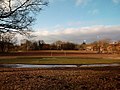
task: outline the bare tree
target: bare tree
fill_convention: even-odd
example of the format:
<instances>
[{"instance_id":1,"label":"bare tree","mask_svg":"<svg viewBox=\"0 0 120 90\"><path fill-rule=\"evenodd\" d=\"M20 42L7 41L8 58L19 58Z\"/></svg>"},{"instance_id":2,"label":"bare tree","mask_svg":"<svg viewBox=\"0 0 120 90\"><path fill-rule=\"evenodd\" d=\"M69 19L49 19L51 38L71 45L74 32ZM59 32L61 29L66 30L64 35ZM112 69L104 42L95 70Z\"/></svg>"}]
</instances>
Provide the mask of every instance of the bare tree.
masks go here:
<instances>
[{"instance_id":1,"label":"bare tree","mask_svg":"<svg viewBox=\"0 0 120 90\"><path fill-rule=\"evenodd\" d=\"M19 48L20 50L25 51L33 50L33 46L34 48L33 43L33 42L27 39L20 40L22 41L22 42Z\"/></svg>"},{"instance_id":2,"label":"bare tree","mask_svg":"<svg viewBox=\"0 0 120 90\"><path fill-rule=\"evenodd\" d=\"M15 37L15 34L12 33L12 34L8 32L6 33L4 33L0 34L0 52L9 52L15 44L16 44L17 40Z\"/></svg>"},{"instance_id":3,"label":"bare tree","mask_svg":"<svg viewBox=\"0 0 120 90\"><path fill-rule=\"evenodd\" d=\"M21 33L21 34L25 33L25 32L30 30L30 27L35 19L35 16L34 15L38 12L42 10L43 6L44 6L48 5L48 1L46 0L0 0L0 33L10 32L14 32Z\"/></svg>"},{"instance_id":4,"label":"bare tree","mask_svg":"<svg viewBox=\"0 0 120 90\"><path fill-rule=\"evenodd\" d=\"M94 46L94 50L97 51L99 52L97 53L107 53L109 51L107 49L110 43L110 39L101 39L101 40L93 42L92 45Z\"/></svg>"}]
</instances>

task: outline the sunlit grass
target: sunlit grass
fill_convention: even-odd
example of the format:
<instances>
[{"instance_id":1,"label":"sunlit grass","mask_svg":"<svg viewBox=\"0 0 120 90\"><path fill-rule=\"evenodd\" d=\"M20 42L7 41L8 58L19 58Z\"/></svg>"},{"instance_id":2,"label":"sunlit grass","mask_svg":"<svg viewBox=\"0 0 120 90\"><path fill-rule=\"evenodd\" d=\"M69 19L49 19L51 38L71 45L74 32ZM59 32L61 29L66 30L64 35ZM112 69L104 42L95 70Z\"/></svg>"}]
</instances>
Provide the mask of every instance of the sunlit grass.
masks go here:
<instances>
[{"instance_id":1,"label":"sunlit grass","mask_svg":"<svg viewBox=\"0 0 120 90\"><path fill-rule=\"evenodd\" d=\"M105 64L116 63L120 63L120 59L110 59L96 58L87 58L73 57L18 57L14 58L8 58L0 59L0 64Z\"/></svg>"}]
</instances>

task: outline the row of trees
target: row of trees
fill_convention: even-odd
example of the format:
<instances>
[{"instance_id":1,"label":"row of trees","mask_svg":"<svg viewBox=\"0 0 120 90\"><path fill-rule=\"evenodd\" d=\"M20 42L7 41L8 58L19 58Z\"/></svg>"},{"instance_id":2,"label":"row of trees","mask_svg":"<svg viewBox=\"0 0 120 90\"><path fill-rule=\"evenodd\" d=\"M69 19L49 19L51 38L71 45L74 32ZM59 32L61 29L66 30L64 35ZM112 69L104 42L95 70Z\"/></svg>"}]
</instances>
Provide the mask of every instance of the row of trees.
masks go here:
<instances>
[{"instance_id":1,"label":"row of trees","mask_svg":"<svg viewBox=\"0 0 120 90\"><path fill-rule=\"evenodd\" d=\"M32 50L42 50L45 43L43 40L33 41L31 41L24 39L19 47L19 50L27 51Z\"/></svg>"},{"instance_id":2,"label":"row of trees","mask_svg":"<svg viewBox=\"0 0 120 90\"><path fill-rule=\"evenodd\" d=\"M20 47L19 45L20 49L21 50L28 50L26 51L33 50L75 50L76 44L68 42L57 41L51 44L47 44L42 40L35 41L23 40L23 43L22 43Z\"/></svg>"},{"instance_id":3,"label":"row of trees","mask_svg":"<svg viewBox=\"0 0 120 90\"><path fill-rule=\"evenodd\" d=\"M89 47L90 45L93 51L97 51L99 53L120 53L120 41L115 42L111 42L111 40L109 39L106 39L97 41L94 42L89 44Z\"/></svg>"},{"instance_id":4,"label":"row of trees","mask_svg":"<svg viewBox=\"0 0 120 90\"><path fill-rule=\"evenodd\" d=\"M85 42L84 42L81 44L77 44L69 42L60 41L60 40L55 42L51 44L48 44L43 41L45 40L40 40L36 41L30 40L25 39L21 41L21 45L18 45L17 42L17 38L15 36L16 34L15 33L11 33L7 32L8 33L0 34L0 52L4 52L17 51L24 51L39 50L73 50L88 51L97 51L98 53L113 52L120 52L120 41L113 43L111 43L111 40L107 39L96 41L93 42L88 44Z\"/></svg>"}]
</instances>

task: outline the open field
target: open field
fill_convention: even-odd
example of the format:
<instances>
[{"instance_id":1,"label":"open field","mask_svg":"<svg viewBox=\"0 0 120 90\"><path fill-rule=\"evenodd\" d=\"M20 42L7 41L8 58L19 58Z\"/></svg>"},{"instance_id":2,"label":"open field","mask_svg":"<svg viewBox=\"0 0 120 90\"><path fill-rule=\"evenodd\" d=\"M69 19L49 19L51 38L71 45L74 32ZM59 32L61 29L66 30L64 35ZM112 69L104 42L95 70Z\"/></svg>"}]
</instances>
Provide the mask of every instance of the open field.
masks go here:
<instances>
[{"instance_id":1,"label":"open field","mask_svg":"<svg viewBox=\"0 0 120 90\"><path fill-rule=\"evenodd\" d=\"M8 58L0 59L0 64L109 64L116 63L120 63L120 59L115 59L101 58L89 58L85 57L87 58L83 57L85 58L81 57L83 58L79 57L21 57L9 58L11 57Z\"/></svg>"},{"instance_id":2,"label":"open field","mask_svg":"<svg viewBox=\"0 0 120 90\"><path fill-rule=\"evenodd\" d=\"M40 69L25 69L27 68L21 69L3 68L0 68L0 90L120 90L120 67L90 67L88 68L58 68Z\"/></svg>"},{"instance_id":3,"label":"open field","mask_svg":"<svg viewBox=\"0 0 120 90\"><path fill-rule=\"evenodd\" d=\"M116 63L120 63L120 55L118 54L99 54L92 52L93 53L88 52L90 53L84 52L85 53L78 51L32 51L28 52L18 52L10 53L0 54L0 64L107 64Z\"/></svg>"}]
</instances>

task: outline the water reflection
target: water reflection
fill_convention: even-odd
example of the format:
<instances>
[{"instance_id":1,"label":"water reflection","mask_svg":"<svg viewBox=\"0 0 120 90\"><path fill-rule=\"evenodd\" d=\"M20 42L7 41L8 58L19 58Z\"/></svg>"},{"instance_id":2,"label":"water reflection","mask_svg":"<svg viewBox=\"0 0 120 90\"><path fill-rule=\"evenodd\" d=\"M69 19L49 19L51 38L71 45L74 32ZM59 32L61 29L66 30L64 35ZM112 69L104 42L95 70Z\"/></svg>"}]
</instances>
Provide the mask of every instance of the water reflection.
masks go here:
<instances>
[{"instance_id":1,"label":"water reflection","mask_svg":"<svg viewBox=\"0 0 120 90\"><path fill-rule=\"evenodd\" d=\"M1 69L2 67L5 68L48 68L61 67L78 67L75 65L38 65L24 64L2 64L1 66L0 64Z\"/></svg>"},{"instance_id":2,"label":"water reflection","mask_svg":"<svg viewBox=\"0 0 120 90\"><path fill-rule=\"evenodd\" d=\"M99 67L112 66L120 66L120 64L95 64L81 65L38 65L24 64L0 64L0 68L49 68L62 67Z\"/></svg>"}]
</instances>

